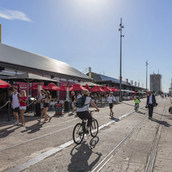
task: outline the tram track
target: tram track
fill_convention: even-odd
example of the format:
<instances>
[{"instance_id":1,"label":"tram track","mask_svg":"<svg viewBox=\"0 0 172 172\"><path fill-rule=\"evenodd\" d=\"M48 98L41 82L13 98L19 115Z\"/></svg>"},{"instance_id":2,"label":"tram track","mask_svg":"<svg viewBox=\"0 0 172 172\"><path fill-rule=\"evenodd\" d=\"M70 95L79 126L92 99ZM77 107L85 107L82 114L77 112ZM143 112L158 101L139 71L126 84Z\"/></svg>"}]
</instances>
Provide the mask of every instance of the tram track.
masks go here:
<instances>
[{"instance_id":1,"label":"tram track","mask_svg":"<svg viewBox=\"0 0 172 172\"><path fill-rule=\"evenodd\" d=\"M150 151L148 156L146 165L145 170L144 172L153 172L156 159L158 148L159 141L161 136L162 130L162 125L159 124L159 125L156 132L153 143L152 144L151 151ZM166 112L166 105L164 105L163 114L161 117L161 121L165 120L164 119L164 116Z\"/></svg>"},{"instance_id":2,"label":"tram track","mask_svg":"<svg viewBox=\"0 0 172 172\"><path fill-rule=\"evenodd\" d=\"M107 163L111 160L115 153L125 141L129 138L130 138L130 137L133 133L133 132L142 126L144 122L147 118L147 116L146 116L140 121L142 122L138 122L140 123L136 125L132 130L133 131L130 131L117 145L111 150L112 151L108 153L104 158L91 172L98 172L102 170Z\"/></svg>"},{"instance_id":3,"label":"tram track","mask_svg":"<svg viewBox=\"0 0 172 172\"><path fill-rule=\"evenodd\" d=\"M115 154L120 148L124 142L125 142L131 137L134 132L135 131L141 127L144 123L147 117L146 115L145 118L140 121L132 130L109 152L94 168L91 172L98 172L102 170L114 156ZM148 159L146 163L145 171L143 172L153 172L155 162L158 149L158 145L160 138L161 134L162 126L161 127L159 123L158 130L157 128L156 132L152 145L151 150L148 154ZM164 118L164 117L166 105L164 105L163 111L161 119L162 121Z\"/></svg>"}]
</instances>

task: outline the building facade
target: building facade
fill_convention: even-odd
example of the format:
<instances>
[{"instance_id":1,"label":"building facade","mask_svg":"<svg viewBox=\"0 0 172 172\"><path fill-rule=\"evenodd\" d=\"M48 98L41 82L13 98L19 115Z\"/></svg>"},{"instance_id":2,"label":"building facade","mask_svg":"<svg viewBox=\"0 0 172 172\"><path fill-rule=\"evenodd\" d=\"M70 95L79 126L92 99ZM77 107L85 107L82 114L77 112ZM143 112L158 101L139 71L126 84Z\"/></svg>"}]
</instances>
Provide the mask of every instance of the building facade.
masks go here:
<instances>
[{"instance_id":1,"label":"building facade","mask_svg":"<svg viewBox=\"0 0 172 172\"><path fill-rule=\"evenodd\" d=\"M150 90L154 92L158 93L162 92L161 82L162 76L159 74L151 74L150 77Z\"/></svg>"},{"instance_id":2,"label":"building facade","mask_svg":"<svg viewBox=\"0 0 172 172\"><path fill-rule=\"evenodd\" d=\"M101 85L107 86L114 87L118 89L120 88L120 80L118 79L107 76L100 74L96 74L98 73L91 72L91 76L94 82ZM139 86L138 87L136 81L134 86L133 84L133 80L131 84L130 82L129 84L128 79L126 81L122 81L122 89L126 90L137 91L145 90L145 89ZM87 75L89 75L88 73Z\"/></svg>"}]
</instances>

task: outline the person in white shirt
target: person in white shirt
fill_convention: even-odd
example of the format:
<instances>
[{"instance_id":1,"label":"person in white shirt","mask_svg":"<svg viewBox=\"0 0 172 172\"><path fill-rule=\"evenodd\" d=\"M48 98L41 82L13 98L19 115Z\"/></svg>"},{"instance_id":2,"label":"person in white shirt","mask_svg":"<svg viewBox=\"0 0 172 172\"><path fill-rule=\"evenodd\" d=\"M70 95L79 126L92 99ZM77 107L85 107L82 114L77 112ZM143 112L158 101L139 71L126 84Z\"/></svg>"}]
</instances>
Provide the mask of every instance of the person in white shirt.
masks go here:
<instances>
[{"instance_id":1,"label":"person in white shirt","mask_svg":"<svg viewBox=\"0 0 172 172\"><path fill-rule=\"evenodd\" d=\"M77 95L77 99L81 98L83 96L78 92L75 94Z\"/></svg>"},{"instance_id":2,"label":"person in white shirt","mask_svg":"<svg viewBox=\"0 0 172 172\"><path fill-rule=\"evenodd\" d=\"M15 125L19 125L19 117L18 116L20 103L19 102L19 93L17 92L17 88L15 87L13 87L13 92L12 99L11 108L12 106L14 116L16 120L14 124Z\"/></svg>"},{"instance_id":3,"label":"person in white shirt","mask_svg":"<svg viewBox=\"0 0 172 172\"><path fill-rule=\"evenodd\" d=\"M110 92L109 96L108 96L107 100L109 104L110 114L110 115L112 118L114 113L113 110L113 102L115 101L115 97L113 96L113 92Z\"/></svg>"},{"instance_id":4,"label":"person in white shirt","mask_svg":"<svg viewBox=\"0 0 172 172\"><path fill-rule=\"evenodd\" d=\"M90 113L89 112L89 107L90 103L97 111L99 111L98 107L96 105L92 100L90 96L89 98L89 92L88 90L84 90L83 93L84 102L84 106L79 108L77 107L76 113L77 111L77 116L81 119L88 119L87 126L88 127L90 127L92 124L92 117ZM88 130L84 131L87 132L88 132Z\"/></svg>"}]
</instances>

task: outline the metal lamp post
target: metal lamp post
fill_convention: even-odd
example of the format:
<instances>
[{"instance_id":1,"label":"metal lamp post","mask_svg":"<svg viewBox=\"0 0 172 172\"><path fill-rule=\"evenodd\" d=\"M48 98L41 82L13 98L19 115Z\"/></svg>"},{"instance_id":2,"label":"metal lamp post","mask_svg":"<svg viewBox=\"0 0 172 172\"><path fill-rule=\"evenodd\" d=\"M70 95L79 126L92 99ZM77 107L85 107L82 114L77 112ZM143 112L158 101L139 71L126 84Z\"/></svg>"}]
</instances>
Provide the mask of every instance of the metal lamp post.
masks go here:
<instances>
[{"instance_id":1,"label":"metal lamp post","mask_svg":"<svg viewBox=\"0 0 172 172\"><path fill-rule=\"evenodd\" d=\"M120 91L119 100L121 103L122 99L121 87L122 83L122 37L124 37L123 33L122 35L122 30L124 27L122 24L122 17L120 20L119 30L120 32Z\"/></svg>"}]
</instances>

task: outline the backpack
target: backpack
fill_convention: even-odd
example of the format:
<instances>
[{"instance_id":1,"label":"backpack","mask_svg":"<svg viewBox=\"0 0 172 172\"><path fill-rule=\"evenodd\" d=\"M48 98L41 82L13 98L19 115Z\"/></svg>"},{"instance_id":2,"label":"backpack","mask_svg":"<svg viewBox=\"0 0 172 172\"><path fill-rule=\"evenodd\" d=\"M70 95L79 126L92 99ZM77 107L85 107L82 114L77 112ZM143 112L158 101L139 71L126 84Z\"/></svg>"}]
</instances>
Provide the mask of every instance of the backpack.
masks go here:
<instances>
[{"instance_id":1,"label":"backpack","mask_svg":"<svg viewBox=\"0 0 172 172\"><path fill-rule=\"evenodd\" d=\"M89 104L87 104L85 105L86 96L83 96L78 99L77 100L75 104L75 105L77 108L81 108L87 105Z\"/></svg>"}]
</instances>

